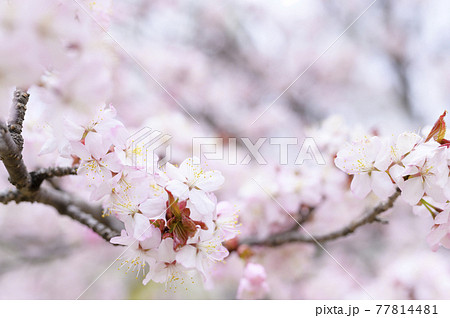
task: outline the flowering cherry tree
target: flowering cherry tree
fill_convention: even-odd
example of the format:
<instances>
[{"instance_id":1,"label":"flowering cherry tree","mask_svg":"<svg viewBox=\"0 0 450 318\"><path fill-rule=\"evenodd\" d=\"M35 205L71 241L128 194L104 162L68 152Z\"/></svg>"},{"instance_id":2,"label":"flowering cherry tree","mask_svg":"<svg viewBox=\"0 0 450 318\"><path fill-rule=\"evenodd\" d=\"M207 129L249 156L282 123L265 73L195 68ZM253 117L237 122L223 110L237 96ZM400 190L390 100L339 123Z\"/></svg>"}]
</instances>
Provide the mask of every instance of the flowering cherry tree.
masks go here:
<instances>
[{"instance_id":1,"label":"flowering cherry tree","mask_svg":"<svg viewBox=\"0 0 450 318\"><path fill-rule=\"evenodd\" d=\"M321 236L306 238L295 229L282 232L261 240L238 240L238 216L228 202L219 202L214 194L224 183L224 176L218 170L207 170L196 162L199 158L187 158L177 167L169 163L164 168L155 170L152 164L156 161L140 159L146 166L130 165L129 155L134 151L126 141L127 132L125 126L115 118L116 112L112 106L100 109L96 119L86 125L70 124L69 136L61 154L73 162L71 166L51 168L28 172L21 155L23 146L22 127L29 94L16 89L10 118L7 126L3 123L2 134L2 159L10 177L10 182L17 188L2 194L2 202L38 202L53 206L60 212L87 226L113 244L127 246L121 267L136 274L145 273L144 284L152 280L159 283L181 282L193 272L198 272L206 281L211 266L216 262L224 260L231 251L236 251L245 259L251 256L250 245L275 246L292 242L310 242L317 243L345 236L364 224L378 220L377 216L388 209L399 196L412 206L421 207L429 212L435 223L428 237L429 243L434 251L441 245L448 248L450 244L448 194L446 190L449 175L448 150L449 141L444 138L446 133L445 113L440 117L426 137L410 133L401 134L397 139L365 136L344 146L336 155L335 163L338 168L352 175L351 189L356 196L363 198L372 191L382 200L388 199L387 203L380 205L362 219L339 231ZM124 225L119 236L114 228L95 219L89 211L96 209L87 202L78 202L68 193L40 186L45 179L75 173L84 178L91 194L91 201L102 201L103 216L114 216ZM264 268L257 264L248 263L237 295L263 295L268 288L265 278ZM148 165L152 165L152 173L148 173ZM301 226L302 219L295 222Z\"/></svg>"},{"instance_id":2,"label":"flowering cherry tree","mask_svg":"<svg viewBox=\"0 0 450 318\"><path fill-rule=\"evenodd\" d=\"M37 251L29 250L30 242L18 248L29 259L45 263L66 253L84 255L89 250L90 263L118 261L118 269L133 276L133 283L120 274L109 278L114 289L100 283L96 294L119 299L140 293L157 298L159 289L171 298L178 292L192 293L207 290L207 296L249 299L280 298L318 298L331 278L351 296L370 295L363 285L383 296L386 290L395 290L389 297L425 298L428 291L440 297L448 290L445 282L428 279L428 263L417 269L403 270L411 261L405 253L425 241L428 247L419 251L445 277L449 275L441 247L450 249L450 137L446 128L446 111L430 126L416 132L385 127L380 130L348 124L325 109L327 104L341 102L321 92L333 87L347 95L356 85L346 71L332 79L340 64L356 69L358 57L351 46L362 41L356 33L352 43L337 53L336 62L312 70L310 82L319 81L319 91L303 86L296 90L286 90L271 104L272 96L290 85L274 79L280 71L289 74L292 67L310 69L296 58L311 55L303 47L281 40L288 37L306 42L303 34L293 32L297 17L281 10L285 16L270 15L273 4L258 5L262 29L275 35L286 52L281 70L268 65L281 59L266 41L241 12L252 13L256 5L251 1L226 7L208 3L195 4L188 1L174 1L178 7L192 9L194 17L176 16L184 31L172 26L171 5L153 1L124 2L75 0L0 1L0 116L0 158L3 163L1 200L7 211L20 211L9 224L0 217L0 226L17 247L22 239L17 233L35 233ZM407 76L406 49L407 35L399 31L391 47L373 35L391 63L400 88L390 95L380 83L375 88L401 106L401 117L418 129L420 124L415 122L410 80ZM300 164L285 164L291 154L282 155L284 145L266 152L263 136L284 136L289 132L295 140L311 137L323 161L305 160ZM192 154L192 139L215 136L244 159L232 163L223 158L207 161ZM174 150L169 162L161 164L159 153L149 153L145 142L136 142L136 132L146 127L170 133ZM72 279L81 282L74 297L81 297L100 281L101 267ZM386 16L386 28L392 26L395 9L380 4L379 11ZM251 148L253 156L264 154L264 164L257 164L246 151ZM134 44L126 40L129 31L145 40ZM3 265L2 243L0 247L0 276L10 267ZM318 26L303 16L302 21L316 31ZM235 141L241 134L247 135L243 146ZM46 245L59 243L44 257ZM282 110L271 116L275 101ZM322 12L313 5L310 11L320 16ZM359 250L360 264L351 258ZM84 268L88 262L80 259L77 267ZM373 272L384 279L372 281ZM340 297L332 291L324 297ZM310 109L329 114L322 117ZM62 244L73 239L77 244ZM166 32L161 40L158 30Z\"/></svg>"}]
</instances>

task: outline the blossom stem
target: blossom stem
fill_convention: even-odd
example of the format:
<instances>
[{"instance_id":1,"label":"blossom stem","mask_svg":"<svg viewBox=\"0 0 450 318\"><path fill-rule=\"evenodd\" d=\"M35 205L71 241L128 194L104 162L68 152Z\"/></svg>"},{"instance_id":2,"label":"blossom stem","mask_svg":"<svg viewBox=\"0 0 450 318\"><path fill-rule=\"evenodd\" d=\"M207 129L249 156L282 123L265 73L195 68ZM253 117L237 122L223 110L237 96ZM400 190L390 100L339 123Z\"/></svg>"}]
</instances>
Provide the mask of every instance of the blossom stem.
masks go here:
<instances>
[{"instance_id":1,"label":"blossom stem","mask_svg":"<svg viewBox=\"0 0 450 318\"><path fill-rule=\"evenodd\" d=\"M437 213L437 208L432 205L426 201L426 200L422 198L420 201L426 208L430 213L434 220L435 216L436 218L436 213L431 210L434 209Z\"/></svg>"}]
</instances>

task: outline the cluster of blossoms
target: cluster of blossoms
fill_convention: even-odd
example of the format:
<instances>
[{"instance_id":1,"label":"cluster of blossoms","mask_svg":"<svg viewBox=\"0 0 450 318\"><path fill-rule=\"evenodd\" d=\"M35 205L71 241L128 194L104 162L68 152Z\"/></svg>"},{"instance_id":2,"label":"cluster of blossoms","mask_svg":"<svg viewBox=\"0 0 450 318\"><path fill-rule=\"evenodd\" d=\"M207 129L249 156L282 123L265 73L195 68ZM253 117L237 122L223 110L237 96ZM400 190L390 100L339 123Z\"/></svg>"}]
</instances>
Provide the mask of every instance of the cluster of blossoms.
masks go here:
<instances>
[{"instance_id":1,"label":"cluster of blossoms","mask_svg":"<svg viewBox=\"0 0 450 318\"><path fill-rule=\"evenodd\" d=\"M367 137L354 141L338 152L335 161L336 166L347 173L353 175L351 186L353 193L360 198L365 198L371 191L384 200L395 192L396 188L400 189L402 199L417 210L423 210L432 215L435 223L428 237L428 241L434 251L441 245L450 249L450 180L449 176L450 152L450 141L446 139L446 125L444 119L447 112L443 113L426 136L421 136L414 133L402 133L396 138L381 138L377 136Z\"/></svg>"},{"instance_id":2,"label":"cluster of blossoms","mask_svg":"<svg viewBox=\"0 0 450 318\"><path fill-rule=\"evenodd\" d=\"M107 215L113 215L125 224L120 236L112 238L111 243L127 246L121 267L136 273L137 279L142 271L146 275L143 283L147 284L150 280L160 283L184 282L184 278L200 273L203 279L207 279L209 270L213 263L224 259L229 253L222 243L235 237L238 231L236 227L237 219L233 206L227 202L218 202L213 192L219 189L224 182L224 178L219 171L205 169L197 162L197 158L188 158L177 167L169 163L162 167L158 167L156 155L147 160L147 154L143 145L130 138L123 124L115 118L116 112L112 106L99 110L97 118L86 125L67 123L65 136L68 141L66 147L61 147L63 156L70 157L79 165L78 175L84 176L90 190L92 200L102 200Z\"/></svg>"}]
</instances>

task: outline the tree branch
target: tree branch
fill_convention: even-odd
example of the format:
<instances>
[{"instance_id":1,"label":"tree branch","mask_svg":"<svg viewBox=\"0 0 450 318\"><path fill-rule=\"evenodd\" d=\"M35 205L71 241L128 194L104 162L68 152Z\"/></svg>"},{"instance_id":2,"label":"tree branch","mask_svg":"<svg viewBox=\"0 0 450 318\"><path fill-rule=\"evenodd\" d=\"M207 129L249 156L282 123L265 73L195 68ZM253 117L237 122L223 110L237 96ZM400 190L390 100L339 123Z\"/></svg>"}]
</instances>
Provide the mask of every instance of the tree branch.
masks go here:
<instances>
[{"instance_id":1,"label":"tree branch","mask_svg":"<svg viewBox=\"0 0 450 318\"><path fill-rule=\"evenodd\" d=\"M358 220L352 222L343 228L334 232L328 234L311 237L307 237L298 230L294 231L291 230L280 233L264 239L245 239L240 242L240 245L259 246L263 246L274 247L289 243L301 242L302 243L322 243L344 237L354 232L358 228L366 224L375 222L379 222L378 216L392 207L394 203L400 194L400 190L399 189L385 202L378 205Z\"/></svg>"},{"instance_id":2,"label":"tree branch","mask_svg":"<svg viewBox=\"0 0 450 318\"><path fill-rule=\"evenodd\" d=\"M12 201L14 201L17 203L22 201L22 197L21 193L17 190L9 190L2 193L0 193L0 202L4 204L6 204Z\"/></svg>"},{"instance_id":3,"label":"tree branch","mask_svg":"<svg viewBox=\"0 0 450 318\"><path fill-rule=\"evenodd\" d=\"M59 190L48 188L41 188L33 197L26 200L30 202L37 202L52 206L61 214L68 216L82 224L84 224L96 233L109 242L112 237L119 236L119 232L98 221L92 214L96 213L91 209L97 209L82 201L76 199L67 193Z\"/></svg>"},{"instance_id":4,"label":"tree branch","mask_svg":"<svg viewBox=\"0 0 450 318\"><path fill-rule=\"evenodd\" d=\"M12 201L17 203L24 202L36 202L48 205L54 207L60 214L68 216L91 229L96 233L109 242L112 237L119 235L118 229L114 228L114 224L102 218L102 207L99 205L93 205L82 200L62 190L42 187L41 186L44 180L54 177L58 177L72 174L76 174L77 167L53 167L42 169L29 173L24 162L22 157L23 141L22 133L26 107L29 97L29 93L17 89L14 94L13 103L10 114L8 125L0 121L0 158L3 162L9 175L9 181L17 188L0 194L0 202L6 204Z\"/></svg>"},{"instance_id":5,"label":"tree branch","mask_svg":"<svg viewBox=\"0 0 450 318\"><path fill-rule=\"evenodd\" d=\"M60 177L70 175L76 175L77 173L78 166L74 166L72 167L56 167L42 168L38 170L34 171L30 173L31 177L31 188L35 189L39 188L43 181L54 177Z\"/></svg>"},{"instance_id":6,"label":"tree branch","mask_svg":"<svg viewBox=\"0 0 450 318\"><path fill-rule=\"evenodd\" d=\"M11 135L8 128L4 122L0 122L0 158L3 162L8 172L9 176L9 181L18 189L22 189L28 187L31 181L31 178L28 172L22 157L20 143L19 145L15 142L19 139L17 138L14 140Z\"/></svg>"},{"instance_id":7,"label":"tree branch","mask_svg":"<svg viewBox=\"0 0 450 318\"><path fill-rule=\"evenodd\" d=\"M23 127L23 123L27 107L26 106L28 102L29 98L29 94L26 92L19 89L16 89L14 93L13 103L10 112L8 123L8 129L12 137L17 145L21 151L23 148L23 138L21 135Z\"/></svg>"}]
</instances>

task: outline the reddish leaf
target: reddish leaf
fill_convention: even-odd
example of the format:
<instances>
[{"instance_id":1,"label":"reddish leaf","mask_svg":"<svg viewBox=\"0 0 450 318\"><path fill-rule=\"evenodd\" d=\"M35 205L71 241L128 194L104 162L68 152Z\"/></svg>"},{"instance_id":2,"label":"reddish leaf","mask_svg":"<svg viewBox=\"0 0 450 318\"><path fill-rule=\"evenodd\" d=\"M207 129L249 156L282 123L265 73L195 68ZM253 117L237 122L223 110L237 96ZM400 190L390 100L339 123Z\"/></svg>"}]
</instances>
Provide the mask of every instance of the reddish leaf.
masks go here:
<instances>
[{"instance_id":1,"label":"reddish leaf","mask_svg":"<svg viewBox=\"0 0 450 318\"><path fill-rule=\"evenodd\" d=\"M430 132L425 141L428 142L432 138L438 142L438 143L442 143L446 139L444 139L446 131L446 124L444 119L448 111L444 111L444 112L439 118L434 125Z\"/></svg>"}]
</instances>

